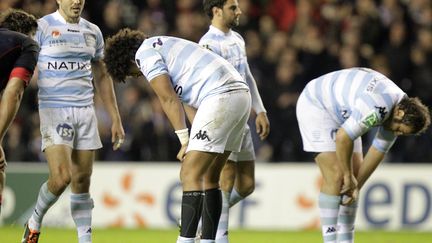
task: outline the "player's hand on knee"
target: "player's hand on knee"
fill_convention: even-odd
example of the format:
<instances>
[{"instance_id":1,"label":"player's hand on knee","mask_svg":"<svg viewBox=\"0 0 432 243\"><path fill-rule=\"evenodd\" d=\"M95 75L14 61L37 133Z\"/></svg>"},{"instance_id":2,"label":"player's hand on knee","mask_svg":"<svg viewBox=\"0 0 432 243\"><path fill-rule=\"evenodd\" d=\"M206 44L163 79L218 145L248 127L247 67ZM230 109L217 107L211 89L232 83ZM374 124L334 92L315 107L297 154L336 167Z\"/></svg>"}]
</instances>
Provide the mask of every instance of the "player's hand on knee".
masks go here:
<instances>
[{"instance_id":1,"label":"player's hand on knee","mask_svg":"<svg viewBox=\"0 0 432 243\"><path fill-rule=\"evenodd\" d=\"M341 194L346 196L344 200L342 201L342 205L349 205L358 200L359 190L357 186L358 184L356 179L353 174L349 174L344 176L342 188L340 192Z\"/></svg>"},{"instance_id":2,"label":"player's hand on knee","mask_svg":"<svg viewBox=\"0 0 432 243\"><path fill-rule=\"evenodd\" d=\"M177 155L177 159L182 162L186 154L187 145L188 145L187 143L183 145L182 146L180 150Z\"/></svg>"}]
</instances>

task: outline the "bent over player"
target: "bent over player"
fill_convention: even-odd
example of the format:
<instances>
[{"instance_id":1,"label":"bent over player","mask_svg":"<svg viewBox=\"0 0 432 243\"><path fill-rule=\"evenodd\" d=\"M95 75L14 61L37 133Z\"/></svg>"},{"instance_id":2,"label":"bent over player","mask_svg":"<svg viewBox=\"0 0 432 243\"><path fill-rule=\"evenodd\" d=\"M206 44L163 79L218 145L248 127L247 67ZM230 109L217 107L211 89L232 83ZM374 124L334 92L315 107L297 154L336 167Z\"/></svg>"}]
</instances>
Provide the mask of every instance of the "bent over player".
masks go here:
<instances>
[{"instance_id":1,"label":"bent over player","mask_svg":"<svg viewBox=\"0 0 432 243\"><path fill-rule=\"evenodd\" d=\"M323 239L325 243L341 242L345 243L354 242L354 224L357 208L358 194L360 189L382 160L399 135L415 135L423 133L430 124L430 114L428 108L417 98L410 98L394 83L382 74L368 68L351 68L329 73L310 81L303 90L298 100L296 112L305 151L317 153L315 160L319 167L323 178L319 200L319 206L322 228ZM373 128L378 128L371 146L363 158L361 136Z\"/></svg>"},{"instance_id":2,"label":"bent over player","mask_svg":"<svg viewBox=\"0 0 432 243\"><path fill-rule=\"evenodd\" d=\"M183 190L181 214L181 228L177 243L194 242L198 222L202 214L202 242L214 242L222 205L219 184L220 173L231 151L240 151L242 136L249 114L251 103L249 88L239 73L223 58L203 48L197 44L183 39L165 36L158 36L147 38L142 32L125 29L121 31L107 41L106 55L104 59L111 74L115 80L122 80L129 75L137 76L142 73L156 94L182 145L177 158L182 161L180 176ZM192 124L190 136L186 124L182 102L198 110Z\"/></svg>"},{"instance_id":3,"label":"bent over player","mask_svg":"<svg viewBox=\"0 0 432 243\"><path fill-rule=\"evenodd\" d=\"M0 105L0 211L1 213L2 193L5 182L6 159L2 145L4 137L8 128L14 119L19 108L25 87L28 85L32 76L37 62L39 51L39 46L32 38L37 28L37 21L35 17L21 10L9 9L0 15L0 90L1 94Z\"/></svg>"}]
</instances>

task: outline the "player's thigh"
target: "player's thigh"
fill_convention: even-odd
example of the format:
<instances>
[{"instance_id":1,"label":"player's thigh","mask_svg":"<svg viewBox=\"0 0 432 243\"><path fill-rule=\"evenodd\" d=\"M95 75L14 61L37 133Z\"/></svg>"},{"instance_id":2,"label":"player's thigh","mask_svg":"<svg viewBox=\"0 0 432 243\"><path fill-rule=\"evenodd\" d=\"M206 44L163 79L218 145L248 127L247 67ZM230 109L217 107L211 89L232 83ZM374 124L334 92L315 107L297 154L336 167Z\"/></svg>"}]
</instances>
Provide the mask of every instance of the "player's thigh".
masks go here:
<instances>
[{"instance_id":1,"label":"player's thigh","mask_svg":"<svg viewBox=\"0 0 432 243\"><path fill-rule=\"evenodd\" d=\"M201 179L209 168L212 163L217 157L218 153L198 151L193 150L186 153L184 160L182 161L181 168L180 176L182 181L186 181L191 180L193 181Z\"/></svg>"},{"instance_id":2,"label":"player's thigh","mask_svg":"<svg viewBox=\"0 0 432 243\"><path fill-rule=\"evenodd\" d=\"M71 171L72 159L71 161L72 148L66 145L60 144L56 145L51 145L44 150L45 156L47 160L48 165L51 178L52 177L63 177L67 181L70 176Z\"/></svg>"},{"instance_id":3,"label":"player's thigh","mask_svg":"<svg viewBox=\"0 0 432 243\"><path fill-rule=\"evenodd\" d=\"M320 170L324 180L324 183L329 184L341 184L342 180L342 174L337 157L336 152L323 152L318 154L315 158L315 160Z\"/></svg>"},{"instance_id":4,"label":"player's thigh","mask_svg":"<svg viewBox=\"0 0 432 243\"><path fill-rule=\"evenodd\" d=\"M213 161L210 165L205 174L204 181L205 179L205 189L215 188L220 186L220 179L223 173L221 172L225 170L227 163L227 159L230 153L229 151L226 151L222 154L217 154Z\"/></svg>"}]
</instances>

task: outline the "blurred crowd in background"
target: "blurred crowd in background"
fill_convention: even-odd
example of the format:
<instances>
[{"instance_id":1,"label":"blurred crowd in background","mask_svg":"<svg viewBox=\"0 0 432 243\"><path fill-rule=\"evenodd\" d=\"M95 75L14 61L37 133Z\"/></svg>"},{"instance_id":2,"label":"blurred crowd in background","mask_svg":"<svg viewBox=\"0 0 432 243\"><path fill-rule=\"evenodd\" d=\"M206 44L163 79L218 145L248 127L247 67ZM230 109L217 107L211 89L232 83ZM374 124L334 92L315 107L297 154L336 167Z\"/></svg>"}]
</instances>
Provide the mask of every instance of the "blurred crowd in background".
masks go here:
<instances>
[{"instance_id":1,"label":"blurred crowd in background","mask_svg":"<svg viewBox=\"0 0 432 243\"><path fill-rule=\"evenodd\" d=\"M330 71L357 66L370 67L388 76L410 96L417 96L432 108L432 1L427 0L238 0L242 13L240 26L236 29L245 39L248 58L271 123L271 132L266 142L254 137L257 161L266 162L313 162L313 154L304 153L295 115L296 101L305 84L312 79ZM120 152L112 152L109 116L96 101L101 136L104 146L97 154L98 161L175 161L175 156L180 146L177 138L165 116L157 99L146 83L129 80L125 83L116 84L117 98L127 138ZM138 29L150 36L159 35L172 35L197 42L208 29L209 20L202 11L202 0L88 0L81 16L98 25L106 39L124 27ZM36 79L27 89L17 118L11 127L4 141L4 146L8 161L26 161L39 162L45 160L40 150L40 139ZM400 137L385 160L392 162L432 162L432 139L430 128L426 133L417 137ZM22 9L39 17L55 11L57 7L55 0L1 0L0 12L9 7ZM373 134L363 136L364 149L367 149ZM250 125L254 129L254 117L252 113Z\"/></svg>"}]
</instances>

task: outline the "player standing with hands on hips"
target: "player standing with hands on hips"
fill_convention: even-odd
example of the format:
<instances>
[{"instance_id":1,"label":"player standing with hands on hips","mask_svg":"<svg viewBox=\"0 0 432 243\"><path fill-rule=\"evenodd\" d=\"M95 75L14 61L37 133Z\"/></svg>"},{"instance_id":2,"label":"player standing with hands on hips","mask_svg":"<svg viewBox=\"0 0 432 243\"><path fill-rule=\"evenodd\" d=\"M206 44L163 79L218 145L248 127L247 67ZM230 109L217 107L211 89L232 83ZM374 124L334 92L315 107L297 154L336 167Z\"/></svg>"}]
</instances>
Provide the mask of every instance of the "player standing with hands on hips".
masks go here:
<instances>
[{"instance_id":1,"label":"player standing with hands on hips","mask_svg":"<svg viewBox=\"0 0 432 243\"><path fill-rule=\"evenodd\" d=\"M38 59L39 51L39 46L32 38L37 28L37 21L35 17L21 10L10 9L0 14L0 91L1 95L0 104L0 212L1 214L2 194L5 183L6 157L2 146L5 135L10 125L13 121L20 106L21 100L25 89L29 83L33 74Z\"/></svg>"},{"instance_id":2,"label":"player standing with hands on hips","mask_svg":"<svg viewBox=\"0 0 432 243\"><path fill-rule=\"evenodd\" d=\"M315 160L319 167L323 178L319 200L319 207L321 220L323 239L325 243L347 243L354 242L354 225L356 214L359 191L366 181L377 167L396 140L397 136L422 134L430 124L430 111L418 98L410 98L395 84L381 73L365 68L350 68L326 74L311 81L306 85L297 102L296 112L305 151L317 153ZM371 146L363 158L361 136L376 127L377 131Z\"/></svg>"},{"instance_id":3,"label":"player standing with hands on hips","mask_svg":"<svg viewBox=\"0 0 432 243\"><path fill-rule=\"evenodd\" d=\"M158 36L147 38L142 32L123 29L107 41L106 55L104 59L110 73L115 80L122 81L127 76L143 76L147 80L157 96L182 145L177 158L182 161L180 176L183 191L182 202L180 235L177 240L178 243L194 243L198 222L202 215L202 236L201 243L207 243L214 242L222 205L221 193L219 189L219 183L220 173L231 151L240 151L242 137L251 107L251 100L247 84L233 66L221 57L203 48L197 44L180 38L164 36ZM198 110L192 124L190 136L186 124L182 102Z\"/></svg>"},{"instance_id":4,"label":"player standing with hands on hips","mask_svg":"<svg viewBox=\"0 0 432 243\"><path fill-rule=\"evenodd\" d=\"M48 161L49 171L49 179L41 186L34 211L27 223L22 242L38 242L42 220L47 211L57 200L70 183L71 191L70 200L72 217L76 225L79 243L87 243L92 241L91 236L92 232L91 225L93 201L89 193L91 173L96 150L102 147L99 135L94 105L93 101L95 92L93 84L110 116L112 123L111 131L114 151L118 149L124 140L125 135L118 109L112 81L106 73L105 67L103 62L104 42L100 29L95 25L80 17L85 3L85 0L57 0L58 10L41 18L38 22L39 26L35 38L41 48L38 64L38 74L40 128L42 137L42 148Z\"/></svg>"}]
</instances>

